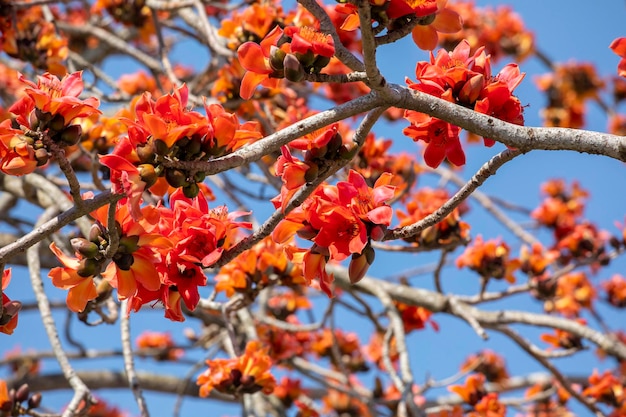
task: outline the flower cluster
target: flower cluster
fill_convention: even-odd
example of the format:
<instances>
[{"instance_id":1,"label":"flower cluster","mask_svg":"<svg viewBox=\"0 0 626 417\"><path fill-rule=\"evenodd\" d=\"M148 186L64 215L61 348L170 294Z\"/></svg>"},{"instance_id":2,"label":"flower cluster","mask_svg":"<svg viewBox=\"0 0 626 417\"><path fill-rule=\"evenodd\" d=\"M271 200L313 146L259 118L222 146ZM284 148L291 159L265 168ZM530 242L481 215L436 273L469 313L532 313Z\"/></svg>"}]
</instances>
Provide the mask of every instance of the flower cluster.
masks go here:
<instances>
[{"instance_id":1,"label":"flower cluster","mask_svg":"<svg viewBox=\"0 0 626 417\"><path fill-rule=\"evenodd\" d=\"M11 57L30 63L34 68L46 71L58 76L66 75L66 68L63 63L67 57L69 51L67 39L58 34L54 23L45 18L44 9L40 6L25 8L15 8L8 2L3 2L2 7L3 11L0 17L0 49Z\"/></svg>"},{"instance_id":2,"label":"flower cluster","mask_svg":"<svg viewBox=\"0 0 626 417\"><path fill-rule=\"evenodd\" d=\"M594 372L589 378L589 385L582 393L582 394L591 398L598 402L610 405L615 408L615 412L612 415L618 416L626 413L626 397L625 388L623 382L609 371L605 371L601 376L596 369Z\"/></svg>"},{"instance_id":3,"label":"flower cluster","mask_svg":"<svg viewBox=\"0 0 626 417\"><path fill-rule=\"evenodd\" d=\"M206 161L233 151L250 141L255 140L261 137L256 121L240 124L236 116L226 112L220 104L205 105L206 116L187 109L188 95L188 88L184 85L171 94L162 96L155 100L146 92L136 103L134 110L135 120L124 119L128 126L128 134L119 141L110 155L105 155L100 158L101 163L110 169L114 192L126 194L131 206L131 214L137 219L139 215L138 209L143 191L148 189L158 195L164 195L168 187L181 188L187 197L195 197L200 190L200 185L205 177L205 172L169 166L165 162Z\"/></svg>"},{"instance_id":4,"label":"flower cluster","mask_svg":"<svg viewBox=\"0 0 626 417\"><path fill-rule=\"evenodd\" d=\"M367 371L368 368L363 355L358 337L354 332L347 333L338 329L332 330L325 328L323 331L316 334L311 344L311 350L317 354L320 358L328 358L337 369L341 369L346 368L353 372ZM335 347L340 355L334 354Z\"/></svg>"},{"instance_id":5,"label":"flower cluster","mask_svg":"<svg viewBox=\"0 0 626 417\"><path fill-rule=\"evenodd\" d=\"M540 90L545 92L547 103L546 107L542 111L545 126L580 128L584 126L585 103L590 99L597 98L600 91L605 85L597 73L592 63L572 63L557 65L553 73L544 75L535 79L536 84Z\"/></svg>"},{"instance_id":6,"label":"flower cluster","mask_svg":"<svg viewBox=\"0 0 626 417\"><path fill-rule=\"evenodd\" d=\"M544 308L548 311L556 311L568 317L578 317L582 309L592 309L592 304L596 297L596 290L584 272L575 272L563 276L558 279L554 298L546 301Z\"/></svg>"},{"instance_id":7,"label":"flower cluster","mask_svg":"<svg viewBox=\"0 0 626 417\"><path fill-rule=\"evenodd\" d=\"M553 250L558 252L558 263L565 265L574 260L597 261L597 265L604 265L611 261L606 252L605 243L611 239L608 233L597 229L595 225L582 218L588 193L575 182L568 188L563 180L552 180L543 185L542 189L547 196L538 208L534 210L531 214L539 223L553 229L555 241Z\"/></svg>"},{"instance_id":8,"label":"flower cluster","mask_svg":"<svg viewBox=\"0 0 626 417\"><path fill-rule=\"evenodd\" d=\"M309 26L300 27L296 26L289 26L283 29L277 26L259 43L253 42L246 42L239 47L237 52L240 63L247 70L241 82L240 94L243 99L250 99L258 85L276 88L280 79L285 78L290 81L297 82L303 80L306 74L319 73L330 61L335 52L334 42L331 36Z\"/></svg>"},{"instance_id":9,"label":"flower cluster","mask_svg":"<svg viewBox=\"0 0 626 417\"><path fill-rule=\"evenodd\" d=\"M228 214L225 208L210 210L202 192L194 200L184 196L181 190L170 195L170 208L147 206L140 209L138 221L134 220L128 205L121 204L115 212L116 225L108 225L108 206L102 207L91 214L97 220L88 239L76 238L71 242L76 252L76 258L67 257L53 242L51 249L65 266L52 269L49 274L55 286L68 290L67 303L71 311L85 311L88 301L96 299L99 294L94 279L100 273L108 285L117 289L119 299L129 299L129 308L138 311L142 306L155 300L163 303L166 309L165 316L171 320L182 321L181 300L189 310L194 310L200 299L198 287L207 285L207 280L202 268L210 266L219 260L224 250L235 244L239 228L249 228L250 224L234 220L242 213L235 212ZM111 249L112 233L117 233L119 242L116 248Z\"/></svg>"},{"instance_id":10,"label":"flower cluster","mask_svg":"<svg viewBox=\"0 0 626 417\"><path fill-rule=\"evenodd\" d=\"M250 341L246 346L245 352L241 356L231 359L218 359L205 361L209 368L197 377L197 383L200 387L200 397L207 397L213 389L229 394L238 395L262 391L266 394L272 394L277 383L270 371L273 362L267 353L267 349L261 348L259 341Z\"/></svg>"},{"instance_id":11,"label":"flower cluster","mask_svg":"<svg viewBox=\"0 0 626 417\"><path fill-rule=\"evenodd\" d=\"M535 43L533 33L526 29L523 21L519 15L513 11L510 6L505 5L494 8L489 6L479 7L472 1L463 0L451 3L448 7L463 17L463 28L454 34L446 33L440 38L440 44L446 49L451 50L464 39L468 39L473 52L483 45L494 62L506 55L510 56L519 63L534 52Z\"/></svg>"},{"instance_id":12,"label":"flower cluster","mask_svg":"<svg viewBox=\"0 0 626 417\"><path fill-rule=\"evenodd\" d=\"M36 84L19 75L19 80L26 85L24 96L8 108L13 117L0 123L0 171L10 175L24 175L32 172L39 166L46 164L56 149L76 144L81 139L82 129L79 123L73 123L78 117L87 117L98 113L99 100L93 97L83 100L78 98L83 89L82 73L78 72L66 76L61 80L49 73L39 76Z\"/></svg>"},{"instance_id":13,"label":"flower cluster","mask_svg":"<svg viewBox=\"0 0 626 417\"><path fill-rule=\"evenodd\" d=\"M334 278L326 272L325 266L329 260L342 261L351 256L349 275L353 284L363 278L374 259L374 251L370 240L381 240L391 221L392 209L384 203L394 196L394 188L388 185L392 175L382 175L372 189L367 185L364 178L355 171L351 170L348 175L348 180L339 182L335 185L322 185L299 207L288 214L272 233L273 239L278 243L284 243L296 233L299 237L311 240L315 244L308 250L296 250L287 252L291 259L303 264L304 277L309 285L315 279L319 279L320 288L330 297L332 293L331 284Z\"/></svg>"},{"instance_id":14,"label":"flower cluster","mask_svg":"<svg viewBox=\"0 0 626 417\"><path fill-rule=\"evenodd\" d=\"M462 29L462 18L453 7L447 5L448 0L369 0L372 6L372 20L380 24L386 24L388 31L392 32L399 29L408 22L415 20L417 24L412 31L412 38L418 47L424 50L433 50L439 42L439 33L450 34L455 33ZM340 28L348 31L355 30L359 25L357 7L351 3L342 3L336 6L336 11L346 15Z\"/></svg>"},{"instance_id":15,"label":"flower cluster","mask_svg":"<svg viewBox=\"0 0 626 417\"><path fill-rule=\"evenodd\" d=\"M461 220L461 214L466 211L465 205L455 209L441 221L436 224L425 229L420 233L405 239L406 241L424 248L435 248L444 245L466 244L469 240L469 230L470 226L465 222ZM449 199L448 191L441 189L433 189L426 187L420 187L418 191L411 196L411 200L406 203L406 213L401 210L397 210L396 213L400 221L399 227L411 225L421 220L435 211Z\"/></svg>"},{"instance_id":16,"label":"flower cluster","mask_svg":"<svg viewBox=\"0 0 626 417\"><path fill-rule=\"evenodd\" d=\"M146 0L96 0L91 7L91 12L95 14L101 14L105 11L116 21L127 27L137 28L140 40L144 43L150 45L152 36L155 35L155 27L152 18L152 11L146 4ZM159 12L159 19L164 19L168 16L163 16L164 12Z\"/></svg>"},{"instance_id":17,"label":"flower cluster","mask_svg":"<svg viewBox=\"0 0 626 417\"><path fill-rule=\"evenodd\" d=\"M510 283L516 282L513 272L520 267L520 261L517 259L511 259L509 246L499 240L493 240L483 241L482 236L479 235L457 260L456 264L458 268L467 267L476 272L485 279L493 278L498 279L505 279Z\"/></svg>"},{"instance_id":18,"label":"flower cluster","mask_svg":"<svg viewBox=\"0 0 626 417\"><path fill-rule=\"evenodd\" d=\"M407 79L408 87L434 96L514 124L524 124L523 109L518 98L512 94L524 77L516 64L508 64L496 76L492 76L490 58L483 48L479 48L474 54L470 55L471 48L468 41L463 39L451 53L440 49L436 57L431 54L430 62L418 62L416 69L417 83ZM424 154L425 163L431 167L436 167L447 158L450 163L459 166L465 164L465 155L460 143L459 133L461 128L422 113L407 110L404 117L412 124L404 130L404 134L416 141L422 140L427 144ZM496 142L484 137L485 146L491 146Z\"/></svg>"},{"instance_id":19,"label":"flower cluster","mask_svg":"<svg viewBox=\"0 0 626 417\"><path fill-rule=\"evenodd\" d=\"M259 291L268 286L281 284L287 286L292 286L304 283L301 266L291 264L284 255L282 247L274 242L271 237L267 237L252 248L243 252L232 261L222 267L214 278L216 282L215 291L224 292L228 298L236 293L245 294L247 298L251 300L255 299Z\"/></svg>"}]
</instances>

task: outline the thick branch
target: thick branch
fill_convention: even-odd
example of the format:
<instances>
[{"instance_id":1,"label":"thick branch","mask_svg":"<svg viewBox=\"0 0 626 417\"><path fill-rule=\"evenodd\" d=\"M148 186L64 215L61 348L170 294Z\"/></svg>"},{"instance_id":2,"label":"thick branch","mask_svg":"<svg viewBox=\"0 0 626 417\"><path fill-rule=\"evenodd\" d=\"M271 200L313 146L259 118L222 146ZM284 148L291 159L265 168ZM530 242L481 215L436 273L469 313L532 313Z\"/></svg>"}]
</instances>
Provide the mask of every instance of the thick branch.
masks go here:
<instances>
[{"instance_id":1,"label":"thick branch","mask_svg":"<svg viewBox=\"0 0 626 417\"><path fill-rule=\"evenodd\" d=\"M583 130L564 128L555 128L527 127L511 124L487 115L475 112L466 108L426 94L400 86L394 86L402 95L402 101L395 106L424 113L456 125L481 136L493 139L506 145L524 152L532 150L569 150L592 154L607 156L621 161L626 162L626 141L624 137L603 133Z\"/></svg>"}]
</instances>

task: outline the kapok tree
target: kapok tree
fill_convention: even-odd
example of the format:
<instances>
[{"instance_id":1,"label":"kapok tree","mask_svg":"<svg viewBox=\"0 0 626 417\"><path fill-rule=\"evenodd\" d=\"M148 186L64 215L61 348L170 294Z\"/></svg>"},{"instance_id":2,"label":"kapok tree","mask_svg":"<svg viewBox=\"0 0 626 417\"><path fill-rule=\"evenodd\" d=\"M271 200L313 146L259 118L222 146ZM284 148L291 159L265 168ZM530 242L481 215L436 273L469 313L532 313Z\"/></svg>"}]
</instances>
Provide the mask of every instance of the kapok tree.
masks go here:
<instances>
[{"instance_id":1,"label":"kapok tree","mask_svg":"<svg viewBox=\"0 0 626 417\"><path fill-rule=\"evenodd\" d=\"M626 249L626 226L603 230L583 213L591 194L578 183L547 178L537 207L524 207L481 192L481 185L512 159L536 150L571 150L626 162L626 119L616 108L626 96L626 81L616 76L608 86L589 64L551 62L512 8L481 8L466 0L356 0L283 4L278 1L124 0L68 1L0 1L2 54L0 58L0 182L2 302L0 313L4 375L0 381L0 416L120 416L120 406L145 416L164 414L151 406L150 390L178 396L173 414L178 415L183 397L203 397L188 414L211 413L213 401L237 404L245 416L505 416L515 412L530 416L604 415L626 417L626 338L619 309L626 307L626 278L613 268ZM447 318L457 318L481 340L497 334L523 352L522 362L535 364L543 373L510 375L505 351L470 351L461 338L453 349L466 357L446 379L427 376L446 368L416 353L434 334L460 331ZM525 127L526 104L516 96L516 88L528 81L518 64L532 56L548 65L549 74L534 79L545 96L544 127ZM409 36L425 54L405 80L393 80L380 71L376 53ZM610 134L582 130L587 101L596 101L610 120ZM468 147L493 147L493 155L474 173L462 174ZM559 366L558 358L583 356L586 349L605 361L595 367L583 364L571 375ZM489 225L469 223L470 211L484 209L506 232L491 236ZM443 276L453 270L475 283L474 293L461 295ZM415 283L403 266L418 259L435 261L422 270L432 279ZM620 38L607 46L624 59L617 65L619 76L626 76L626 39ZM131 392L136 404L100 394L107 387ZM28 345L9 350L19 333L30 336ZM130 320L146 330L132 341ZM524 298L527 310L511 309L510 301ZM377 277L390 269L400 280ZM111 350L111 328L120 332ZM383 127L393 139L375 137ZM177 371L162 373L164 361ZM612 91L614 106L602 97Z\"/></svg>"}]
</instances>

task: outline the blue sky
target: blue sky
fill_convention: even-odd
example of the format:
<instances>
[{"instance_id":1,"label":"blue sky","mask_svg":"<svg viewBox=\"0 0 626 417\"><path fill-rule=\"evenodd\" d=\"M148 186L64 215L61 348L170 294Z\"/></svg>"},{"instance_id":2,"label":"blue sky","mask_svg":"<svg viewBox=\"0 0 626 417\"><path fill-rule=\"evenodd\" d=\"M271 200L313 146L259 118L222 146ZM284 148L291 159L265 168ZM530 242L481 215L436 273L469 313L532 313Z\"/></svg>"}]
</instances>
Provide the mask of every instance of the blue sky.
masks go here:
<instances>
[{"instance_id":1,"label":"blue sky","mask_svg":"<svg viewBox=\"0 0 626 417\"><path fill-rule=\"evenodd\" d=\"M508 164L485 184L483 191L531 208L540 202L539 186L548 178L578 179L583 187L592 192L585 215L604 229L615 232L615 220L623 222L626 214L626 184L623 164L607 158L564 152L534 151ZM539 48L556 62L573 60L594 62L601 76L609 78L615 75L619 59L607 47L615 37L626 36L624 26L626 9L622 1L591 2L579 0L530 0L510 2L523 18L528 28L534 31ZM431 329L411 334L409 341L417 383L427 375L442 378L455 373L466 355L482 348L489 348L506 355L511 375L516 375L541 369L510 343L495 334L488 343L482 342L464 322L444 316L435 316L442 329L437 334ZM427 54L417 49L409 38L381 48L379 58L383 74L392 82L403 83L405 75L413 78L416 61L427 59ZM516 91L523 104L528 104L525 114L527 125L536 126L541 124L538 114L545 101L534 85L533 76L548 72L537 59L530 58L519 66L528 75ZM47 349L47 340L34 312L23 312L20 316L20 325L12 337L0 336L0 356L16 344L27 350L30 346ZM379 252L371 271L373 275L388 276L392 265L394 273L435 261L435 257L427 255L397 255L388 257ZM132 329L135 336L147 329L169 330L179 342L184 327L196 327L195 323L174 324L162 319L162 311L146 312L132 316ZM71 328L94 348L119 348L119 329L115 326L85 327L75 321ZM479 207L472 203L472 210L467 219L472 225L472 234L492 238L508 234ZM458 293L471 293L477 290L477 277L451 267L443 272L444 287ZM468 163L461 174L467 178L491 156L504 148L497 144L493 149L475 145L467 148ZM420 152L420 148L401 134L402 122L394 126L383 124L374 129L377 135L395 139L398 147L409 152ZM11 298L26 302L33 299L25 271L16 268L12 283L7 292ZM567 372L588 373L595 366L607 366L595 362L592 352L588 351L571 360L558 362ZM596 104L589 102L586 128L605 131L608 120ZM173 397L149 394L149 404L154 416L171 414ZM209 414L220 415L222 408L212 408L204 401L186 400L182 415ZM182 376L187 372L187 366L161 364L155 365L147 360L137 360L138 368L161 371ZM126 408L136 415L136 406L130 394L115 392L103 392L103 397ZM541 305L524 297L516 297L506 302L506 308L523 308L539 312ZM626 263L620 259L594 279L608 278L612 272L626 273ZM609 308L600 308L612 324L624 323L623 314ZM339 326L355 329L358 318L347 313L337 320ZM51 399L50 406L58 406L69 401L69 395L54 395L46 393L44 399ZM194 56L200 68L203 64L195 51L182 48L175 53L190 64L188 56ZM431 277L425 276L412 279L412 285L432 288ZM120 359L115 361L100 361L97 365L113 369L123 369ZM62 300L66 294L53 288L44 278L53 300ZM118 71L125 67L126 59L109 62ZM73 361L77 369L92 367L88 361ZM367 343L369 327L359 333L362 343ZM45 362L44 370L55 370L54 362ZM500 4L505 2L476 1L477 5ZM526 334L532 338L540 332L533 330ZM511 246L517 250L518 242L510 241ZM62 323L65 315L57 315L58 322ZM498 308L504 306L493 304L484 308ZM421 180L420 184L429 184L429 179ZM499 65L507 64L506 57ZM233 409L229 415L237 415Z\"/></svg>"}]
</instances>

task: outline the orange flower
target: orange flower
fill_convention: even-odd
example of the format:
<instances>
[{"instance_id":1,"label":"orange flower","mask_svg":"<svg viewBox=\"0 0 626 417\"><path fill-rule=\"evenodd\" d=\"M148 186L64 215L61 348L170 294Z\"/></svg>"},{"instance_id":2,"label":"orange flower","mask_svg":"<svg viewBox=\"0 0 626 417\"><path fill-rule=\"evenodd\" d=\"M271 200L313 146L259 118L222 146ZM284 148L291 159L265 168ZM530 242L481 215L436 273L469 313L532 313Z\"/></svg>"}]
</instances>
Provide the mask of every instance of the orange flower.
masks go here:
<instances>
[{"instance_id":1,"label":"orange flower","mask_svg":"<svg viewBox=\"0 0 626 417\"><path fill-rule=\"evenodd\" d=\"M461 30L463 26L462 24L463 20L460 15L451 7L447 7L447 0L436 0L436 8L434 19L427 19L418 23L412 31L412 37L414 42L420 49L427 50L434 50L439 42L439 32L446 34L455 33ZM430 0L431 4L434 1ZM417 14L418 18L421 15Z\"/></svg>"},{"instance_id":2,"label":"orange flower","mask_svg":"<svg viewBox=\"0 0 626 417\"><path fill-rule=\"evenodd\" d=\"M7 384L5 380L1 379L0 380L0 411L4 411L8 408L11 409L13 405L13 402L9 396L9 394Z\"/></svg>"},{"instance_id":3,"label":"orange flower","mask_svg":"<svg viewBox=\"0 0 626 417\"><path fill-rule=\"evenodd\" d=\"M291 52L294 53L306 54L310 52L317 55L330 58L335 54L334 41L330 35L322 33L311 27L303 27L289 26L284 29L284 34L292 39L290 45Z\"/></svg>"},{"instance_id":4,"label":"orange flower","mask_svg":"<svg viewBox=\"0 0 626 417\"><path fill-rule=\"evenodd\" d=\"M506 417L506 406L498 401L498 393L490 393L481 398L481 400L474 406L475 412L470 412L467 417Z\"/></svg>"},{"instance_id":5,"label":"orange flower","mask_svg":"<svg viewBox=\"0 0 626 417\"><path fill-rule=\"evenodd\" d=\"M417 82L406 80L410 89L420 91L501 119L510 123L523 124L523 109L518 98L513 95L513 91L524 77L515 63L507 65L496 76L492 76L490 59L483 48L479 48L471 57L469 41L463 40L450 52L440 49L435 57L432 53L430 62L419 62L416 67ZM446 158L455 165L464 165L465 156L459 141L460 128L418 112L407 110L404 117L412 124L402 132L415 140L422 140L428 144L424 154L424 161L431 167L436 167ZM492 146L495 142L488 138L484 138L484 146Z\"/></svg>"},{"instance_id":6,"label":"orange flower","mask_svg":"<svg viewBox=\"0 0 626 417\"><path fill-rule=\"evenodd\" d=\"M469 226L466 222L462 221L460 216L467 210L465 206L461 205L440 222L423 230L420 234L404 239L419 246L430 247L435 247L452 243L463 243L469 241ZM397 209L396 214L400 222L399 227L407 226L415 223L434 212L436 210L449 199L449 195L447 191L443 189L433 189L426 187L421 187L411 196L411 200L406 205L407 213Z\"/></svg>"},{"instance_id":7,"label":"orange flower","mask_svg":"<svg viewBox=\"0 0 626 417\"><path fill-rule=\"evenodd\" d=\"M174 341L169 333L145 331L137 337L136 344L139 349L148 349L159 350L153 356L156 360L161 361L167 360L174 361L180 358L185 352L181 349L174 349Z\"/></svg>"},{"instance_id":8,"label":"orange flower","mask_svg":"<svg viewBox=\"0 0 626 417\"><path fill-rule=\"evenodd\" d=\"M455 385L448 387L448 390L457 394L468 404L474 406L487 394L484 385L485 377L481 374L474 374L467 377L464 385Z\"/></svg>"},{"instance_id":9,"label":"orange flower","mask_svg":"<svg viewBox=\"0 0 626 417\"><path fill-rule=\"evenodd\" d=\"M408 333L414 330L423 330L428 322L436 332L439 330L438 324L431 319L433 313L428 309L418 306L413 306L398 302L393 302L401 315L404 325L405 332Z\"/></svg>"},{"instance_id":10,"label":"orange flower","mask_svg":"<svg viewBox=\"0 0 626 417\"><path fill-rule=\"evenodd\" d=\"M296 400L304 393L300 385L300 380L295 380L287 377L283 377L280 382L275 388L273 393L283 404L287 408L291 406L295 400Z\"/></svg>"},{"instance_id":11,"label":"orange flower","mask_svg":"<svg viewBox=\"0 0 626 417\"><path fill-rule=\"evenodd\" d=\"M510 250L507 244L499 240L490 240L485 243L479 234L475 239L472 245L468 247L462 255L457 259L456 264L458 268L468 267L478 273L485 278L493 278L500 279L504 278L510 283L516 282L513 273L520 265L520 261L516 259L509 259Z\"/></svg>"},{"instance_id":12,"label":"orange flower","mask_svg":"<svg viewBox=\"0 0 626 417\"><path fill-rule=\"evenodd\" d=\"M315 352L320 357L329 358L335 367L341 366L336 360L339 359L344 366L354 372L363 371L368 370L365 361L357 334L350 332L346 333L338 329L333 331L325 327L322 332L315 335L311 345L311 351ZM333 353L333 346L336 346L340 354L338 358Z\"/></svg>"},{"instance_id":13,"label":"orange flower","mask_svg":"<svg viewBox=\"0 0 626 417\"><path fill-rule=\"evenodd\" d=\"M546 301L545 308L548 311L557 311L562 314L569 317L575 317L579 316L580 312L583 308L592 309L592 304L596 297L596 292L595 288L588 279L584 272L577 272L564 275L558 279L555 297L553 300Z\"/></svg>"},{"instance_id":14,"label":"orange flower","mask_svg":"<svg viewBox=\"0 0 626 417\"><path fill-rule=\"evenodd\" d=\"M447 33L440 37L441 45L446 49L451 49L464 39L468 39L473 51L483 46L494 61L501 59L505 55L511 55L516 62L520 62L534 52L534 35L524 27L524 23L518 14L513 11L512 7L505 5L495 8L489 7L477 7L473 1L468 1L454 1L449 7L463 17L463 28L458 32L454 34Z\"/></svg>"},{"instance_id":15,"label":"orange flower","mask_svg":"<svg viewBox=\"0 0 626 417\"><path fill-rule=\"evenodd\" d=\"M405 118L412 124L403 130L403 134L407 135L415 141L423 140L427 145L424 154L424 161L429 167L436 168L446 159L452 164L458 166L464 165L466 160L464 152L460 142L459 136L460 128L443 121L433 118L425 114L412 111L405 111Z\"/></svg>"},{"instance_id":16,"label":"orange flower","mask_svg":"<svg viewBox=\"0 0 626 417\"><path fill-rule=\"evenodd\" d=\"M10 23L0 22L3 34L0 39L2 50L12 57L23 61L30 62L33 67L60 76L64 75L67 71L63 63L68 54L68 40L58 35L54 23L46 20L42 8L36 6L25 9L7 11L3 17L12 16Z\"/></svg>"},{"instance_id":17,"label":"orange flower","mask_svg":"<svg viewBox=\"0 0 626 417\"><path fill-rule=\"evenodd\" d=\"M52 268L48 274L51 279L54 286L58 288L69 290L66 301L69 309L74 312L82 312L89 301L95 299L97 296L96 286L93 280L96 271L92 269L86 259L83 259L78 253L76 258L68 257L54 242L50 244L50 248L63 265L63 267Z\"/></svg>"},{"instance_id":18,"label":"orange flower","mask_svg":"<svg viewBox=\"0 0 626 417\"><path fill-rule=\"evenodd\" d=\"M30 138L22 134L25 133L19 129L10 128L11 120L8 119L0 124L0 171L9 175L24 175L33 172L39 164L36 158L34 150L31 143L35 142Z\"/></svg>"},{"instance_id":19,"label":"orange flower","mask_svg":"<svg viewBox=\"0 0 626 417\"><path fill-rule=\"evenodd\" d=\"M11 279L11 270L10 268L3 271L1 280L2 296L2 303L0 307L0 333L11 335L18 324L18 313L21 307L21 303L18 301L11 301L4 291L8 286ZM1 401L1 394L0 399Z\"/></svg>"},{"instance_id":20,"label":"orange flower","mask_svg":"<svg viewBox=\"0 0 626 417\"><path fill-rule=\"evenodd\" d=\"M275 379L270 372L272 362L267 353L267 348L261 348L261 344L257 341L250 341L246 346L244 354L237 358L208 360L206 362L209 368L197 377L197 383L200 387L200 397L207 397L213 389L226 393L237 395L247 393L254 393L262 390L266 394L271 394L274 390L276 383Z\"/></svg>"},{"instance_id":21,"label":"orange flower","mask_svg":"<svg viewBox=\"0 0 626 417\"><path fill-rule=\"evenodd\" d=\"M581 63L571 62L566 64L557 65L553 73L547 74L536 78L535 81L539 89L546 92L547 104L543 114L546 126L581 128L584 124L583 116L585 102L590 99L594 99L598 97L600 90L604 88L605 83L598 75L594 66L589 63Z\"/></svg>"},{"instance_id":22,"label":"orange flower","mask_svg":"<svg viewBox=\"0 0 626 417\"><path fill-rule=\"evenodd\" d=\"M614 407L621 407L626 399L626 396L624 392L624 387L620 380L609 371L605 371L601 376L596 369L589 378L589 382L590 386L585 389L582 393L583 395L588 396L600 402L608 404Z\"/></svg>"},{"instance_id":23,"label":"orange flower","mask_svg":"<svg viewBox=\"0 0 626 417\"><path fill-rule=\"evenodd\" d=\"M279 80L278 73L270 64L270 58L271 48L274 47L283 34L282 28L276 26L259 44L252 42L247 42L243 44L238 48L237 53L239 61L242 67L247 70L241 82L240 93L241 97L245 100L250 99L258 85L262 85L269 88L277 88Z\"/></svg>"},{"instance_id":24,"label":"orange flower","mask_svg":"<svg viewBox=\"0 0 626 417\"><path fill-rule=\"evenodd\" d=\"M78 98L83 90L82 71L66 75L61 79L49 73L39 76L36 84L27 79L20 73L19 80L28 86L24 89L25 95L8 110L17 115L17 122L24 126L30 126L29 114L25 114L25 109L37 109L52 116L62 115L63 126L68 126L76 117L86 117L101 112L97 109L100 100L92 96L84 100Z\"/></svg>"},{"instance_id":25,"label":"orange flower","mask_svg":"<svg viewBox=\"0 0 626 417\"><path fill-rule=\"evenodd\" d=\"M554 334L541 334L540 336L541 340L549 344L554 347L558 348L569 349L582 349L583 347L582 341L580 337L571 333L558 329L554 329ZM586 320L578 318L576 321L581 324L586 324Z\"/></svg>"},{"instance_id":26,"label":"orange flower","mask_svg":"<svg viewBox=\"0 0 626 417\"><path fill-rule=\"evenodd\" d=\"M110 263L102 273L102 277L108 281L111 286L117 289L119 299L123 300L135 296L140 286L149 291L158 291L162 284L156 266L161 259L160 251L164 251L172 247L172 242L166 237L159 234L154 223L159 219L155 207L148 206L141 209L142 215L142 220L136 222L131 216L128 205L120 205L115 214L116 225L118 228L120 244ZM108 219L108 205L98 209L90 214L105 228L109 230Z\"/></svg>"}]
</instances>

